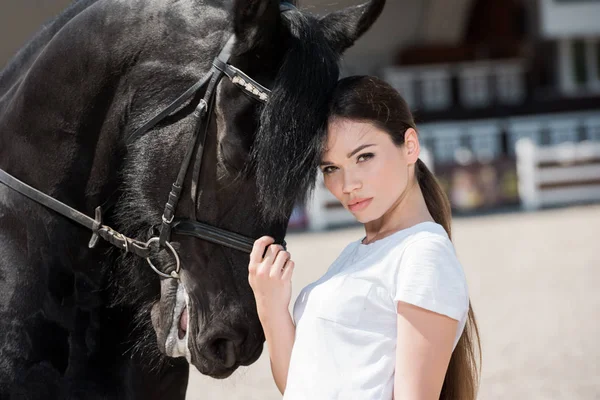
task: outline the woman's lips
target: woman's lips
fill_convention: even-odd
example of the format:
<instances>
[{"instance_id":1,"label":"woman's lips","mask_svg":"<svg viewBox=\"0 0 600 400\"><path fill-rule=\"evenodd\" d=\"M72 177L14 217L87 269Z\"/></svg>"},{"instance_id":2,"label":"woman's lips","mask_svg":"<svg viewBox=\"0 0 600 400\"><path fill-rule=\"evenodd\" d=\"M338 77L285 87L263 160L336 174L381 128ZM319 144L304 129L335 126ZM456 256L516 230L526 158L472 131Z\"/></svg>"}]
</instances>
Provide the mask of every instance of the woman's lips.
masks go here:
<instances>
[{"instance_id":1,"label":"woman's lips","mask_svg":"<svg viewBox=\"0 0 600 400\"><path fill-rule=\"evenodd\" d=\"M364 209L371 203L372 199L373 198L370 198L366 199L362 199L357 202L353 202L352 204L348 204L348 206L349 210L353 212L360 211Z\"/></svg>"}]
</instances>

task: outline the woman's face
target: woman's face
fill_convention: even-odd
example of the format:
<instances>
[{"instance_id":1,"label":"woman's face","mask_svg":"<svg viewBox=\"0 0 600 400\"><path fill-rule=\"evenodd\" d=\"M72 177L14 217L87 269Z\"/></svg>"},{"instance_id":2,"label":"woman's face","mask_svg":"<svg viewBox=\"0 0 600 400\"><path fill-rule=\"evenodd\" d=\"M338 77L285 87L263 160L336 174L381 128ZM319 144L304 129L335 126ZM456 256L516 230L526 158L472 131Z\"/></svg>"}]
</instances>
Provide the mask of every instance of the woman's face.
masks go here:
<instances>
[{"instance_id":1,"label":"woman's face","mask_svg":"<svg viewBox=\"0 0 600 400\"><path fill-rule=\"evenodd\" d=\"M335 119L329 122L326 149L322 156L320 168L323 174L326 187L361 223L366 223L380 218L397 203L406 189L414 170L413 166L418 157L418 143L415 130L409 129L405 135L408 141L400 147L396 146L389 135L368 122L361 122L344 119Z\"/></svg>"}]
</instances>

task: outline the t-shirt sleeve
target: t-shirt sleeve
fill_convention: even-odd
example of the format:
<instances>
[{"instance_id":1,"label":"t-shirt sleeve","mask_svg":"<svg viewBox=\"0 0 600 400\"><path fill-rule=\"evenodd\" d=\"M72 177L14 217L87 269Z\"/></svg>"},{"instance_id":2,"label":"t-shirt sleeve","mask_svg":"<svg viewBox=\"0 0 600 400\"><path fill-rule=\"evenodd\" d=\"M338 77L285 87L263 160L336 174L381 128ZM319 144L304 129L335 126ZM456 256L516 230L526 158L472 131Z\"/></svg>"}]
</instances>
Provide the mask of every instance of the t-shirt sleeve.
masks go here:
<instances>
[{"instance_id":1,"label":"t-shirt sleeve","mask_svg":"<svg viewBox=\"0 0 600 400\"><path fill-rule=\"evenodd\" d=\"M449 239L435 236L418 239L407 245L401 257L395 280L395 287L394 302L402 301L450 317L460 322L468 311L469 302L467 285L463 269L456 256L453 245Z\"/></svg>"}]
</instances>

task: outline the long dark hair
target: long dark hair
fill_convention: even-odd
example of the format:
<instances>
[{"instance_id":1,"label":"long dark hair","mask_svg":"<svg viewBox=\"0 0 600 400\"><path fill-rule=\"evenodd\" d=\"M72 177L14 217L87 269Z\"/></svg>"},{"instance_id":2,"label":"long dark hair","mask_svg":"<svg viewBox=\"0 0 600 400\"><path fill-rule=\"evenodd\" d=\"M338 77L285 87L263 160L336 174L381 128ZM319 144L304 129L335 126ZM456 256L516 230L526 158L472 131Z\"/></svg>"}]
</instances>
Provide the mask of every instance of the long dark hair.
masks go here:
<instances>
[{"instance_id":1,"label":"long dark hair","mask_svg":"<svg viewBox=\"0 0 600 400\"><path fill-rule=\"evenodd\" d=\"M413 117L406 102L396 90L385 82L375 77L365 76L354 76L340 80L334 92L330 107L330 119L340 118L370 123L389 134L396 146L403 146L406 130L410 128L417 130ZM481 362L481 351L477 324L471 305L469 305L468 317L465 328L451 357L439 399L448 400L472 400L476 398L479 380L479 366ZM428 209L434 220L443 227L451 239L451 210L449 200L434 176L423 162L419 158L415 167L416 178L425 200Z\"/></svg>"}]
</instances>

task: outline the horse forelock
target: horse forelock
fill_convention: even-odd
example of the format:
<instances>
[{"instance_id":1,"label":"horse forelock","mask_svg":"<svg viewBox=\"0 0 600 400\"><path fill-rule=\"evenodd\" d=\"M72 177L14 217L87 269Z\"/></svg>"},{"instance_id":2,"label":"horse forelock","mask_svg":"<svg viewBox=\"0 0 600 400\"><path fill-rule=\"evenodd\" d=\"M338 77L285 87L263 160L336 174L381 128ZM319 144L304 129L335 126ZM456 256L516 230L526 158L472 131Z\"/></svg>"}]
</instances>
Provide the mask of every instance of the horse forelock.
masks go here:
<instances>
[{"instance_id":1,"label":"horse forelock","mask_svg":"<svg viewBox=\"0 0 600 400\"><path fill-rule=\"evenodd\" d=\"M284 13L284 22L288 27L290 35L282 65L275 80L271 96L261 113L260 124L252 150L252 167L256 177L261 211L265 220L284 220L288 218L295 204L304 201L314 186L319 158L326 130L328 101L339 75L339 55L333 51L323 35L317 20L313 16L294 11Z\"/></svg>"}]
</instances>

